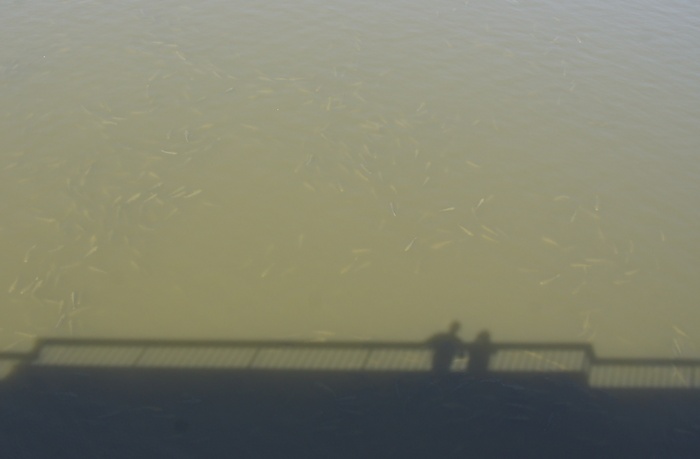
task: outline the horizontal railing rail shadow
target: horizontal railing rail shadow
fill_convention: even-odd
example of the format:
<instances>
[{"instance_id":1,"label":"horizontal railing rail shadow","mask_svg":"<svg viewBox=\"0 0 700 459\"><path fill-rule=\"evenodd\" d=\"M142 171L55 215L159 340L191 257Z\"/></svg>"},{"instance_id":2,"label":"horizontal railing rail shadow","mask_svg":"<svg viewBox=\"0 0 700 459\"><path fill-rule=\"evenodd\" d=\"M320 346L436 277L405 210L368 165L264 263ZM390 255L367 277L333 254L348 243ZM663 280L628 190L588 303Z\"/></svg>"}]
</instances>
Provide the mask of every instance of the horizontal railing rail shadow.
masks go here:
<instances>
[{"instance_id":1,"label":"horizontal railing rail shadow","mask_svg":"<svg viewBox=\"0 0 700 459\"><path fill-rule=\"evenodd\" d=\"M429 372L434 350L424 342L366 341L335 341L311 342L288 340L215 340L103 339L45 338L37 341L33 349L25 353L13 351L0 353L0 366L24 368L65 367L86 367L140 370L154 369L255 371ZM589 343L504 343L489 343L487 373L493 375L567 375L595 387L608 388L680 389L700 389L700 360L687 359L599 358ZM465 343L460 351L463 355L454 360L451 372L468 371L470 354L478 352L475 343ZM485 349L480 345L478 353Z\"/></svg>"}]
</instances>

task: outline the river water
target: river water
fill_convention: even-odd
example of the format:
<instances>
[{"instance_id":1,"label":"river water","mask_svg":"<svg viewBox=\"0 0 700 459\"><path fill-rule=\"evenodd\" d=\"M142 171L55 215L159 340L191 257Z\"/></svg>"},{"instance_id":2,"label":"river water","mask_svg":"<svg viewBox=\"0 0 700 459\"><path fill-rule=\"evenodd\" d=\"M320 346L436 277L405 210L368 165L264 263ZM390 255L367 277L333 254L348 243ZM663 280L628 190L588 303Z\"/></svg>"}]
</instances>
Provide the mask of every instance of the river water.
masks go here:
<instances>
[{"instance_id":1,"label":"river water","mask_svg":"<svg viewBox=\"0 0 700 459\"><path fill-rule=\"evenodd\" d=\"M700 357L700 78L700 4L688 1L385 1L345 0L251 1L3 1L0 11L0 341L4 349L26 349L36 336L352 339L422 339L458 318L466 340L487 328L494 340L592 341L600 355Z\"/></svg>"}]
</instances>

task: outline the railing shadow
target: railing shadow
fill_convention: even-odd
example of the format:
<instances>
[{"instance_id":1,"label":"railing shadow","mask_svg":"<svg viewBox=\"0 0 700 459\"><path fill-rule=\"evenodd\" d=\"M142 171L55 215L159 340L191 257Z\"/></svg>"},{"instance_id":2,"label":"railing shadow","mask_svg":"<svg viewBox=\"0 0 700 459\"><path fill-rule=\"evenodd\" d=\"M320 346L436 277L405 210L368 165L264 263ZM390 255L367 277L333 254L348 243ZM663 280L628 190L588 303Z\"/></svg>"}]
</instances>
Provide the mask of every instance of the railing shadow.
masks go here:
<instances>
[{"instance_id":1,"label":"railing shadow","mask_svg":"<svg viewBox=\"0 0 700 459\"><path fill-rule=\"evenodd\" d=\"M325 372L367 374L430 374L434 350L424 342L359 341L310 342L287 340L213 340L101 339L47 338L38 340L30 352L0 352L0 365L15 367L17 372L37 373L79 368L83 370L132 372L177 371L183 372L214 371L238 374ZM700 388L700 360L690 359L601 358L597 356L592 345L588 343L546 342L510 342L481 344L475 342L462 344L449 372L453 375L461 373L474 374L484 377L562 377L597 388L625 389L694 390ZM479 360L480 371L470 370Z\"/></svg>"}]
</instances>

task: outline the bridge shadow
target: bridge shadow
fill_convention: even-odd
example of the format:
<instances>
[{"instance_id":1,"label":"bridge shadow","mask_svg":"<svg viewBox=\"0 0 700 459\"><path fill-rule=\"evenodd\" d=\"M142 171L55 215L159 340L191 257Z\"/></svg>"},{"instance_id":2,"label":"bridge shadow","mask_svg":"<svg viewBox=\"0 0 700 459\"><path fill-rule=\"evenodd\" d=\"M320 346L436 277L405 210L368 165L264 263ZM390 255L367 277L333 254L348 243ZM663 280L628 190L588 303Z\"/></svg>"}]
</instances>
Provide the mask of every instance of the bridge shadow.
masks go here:
<instances>
[{"instance_id":1,"label":"bridge shadow","mask_svg":"<svg viewBox=\"0 0 700 459\"><path fill-rule=\"evenodd\" d=\"M29 353L0 353L0 364L15 368L0 384L0 449L10 457L385 457L697 457L700 452L700 360L616 359L598 357L588 343L465 343L447 373L432 372L433 349L425 343L383 342L212 341L77 339L40 339Z\"/></svg>"}]
</instances>

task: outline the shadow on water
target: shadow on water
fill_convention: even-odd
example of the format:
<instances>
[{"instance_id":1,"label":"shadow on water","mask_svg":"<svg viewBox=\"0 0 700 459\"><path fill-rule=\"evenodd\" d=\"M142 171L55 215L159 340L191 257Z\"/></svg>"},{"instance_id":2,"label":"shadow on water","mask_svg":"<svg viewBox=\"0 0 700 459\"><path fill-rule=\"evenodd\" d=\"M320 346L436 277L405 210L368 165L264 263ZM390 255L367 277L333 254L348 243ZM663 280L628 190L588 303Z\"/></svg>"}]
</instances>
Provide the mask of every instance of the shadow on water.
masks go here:
<instances>
[{"instance_id":1,"label":"shadow on water","mask_svg":"<svg viewBox=\"0 0 700 459\"><path fill-rule=\"evenodd\" d=\"M700 457L700 360L610 359L597 357L589 343L493 343L485 330L473 342L463 342L456 337L458 326L422 342L177 341L171 340L41 339L30 353L1 353L0 361L16 367L0 384L0 449L6 458L226 457L261 458L274 457L382 457Z\"/></svg>"}]
</instances>

